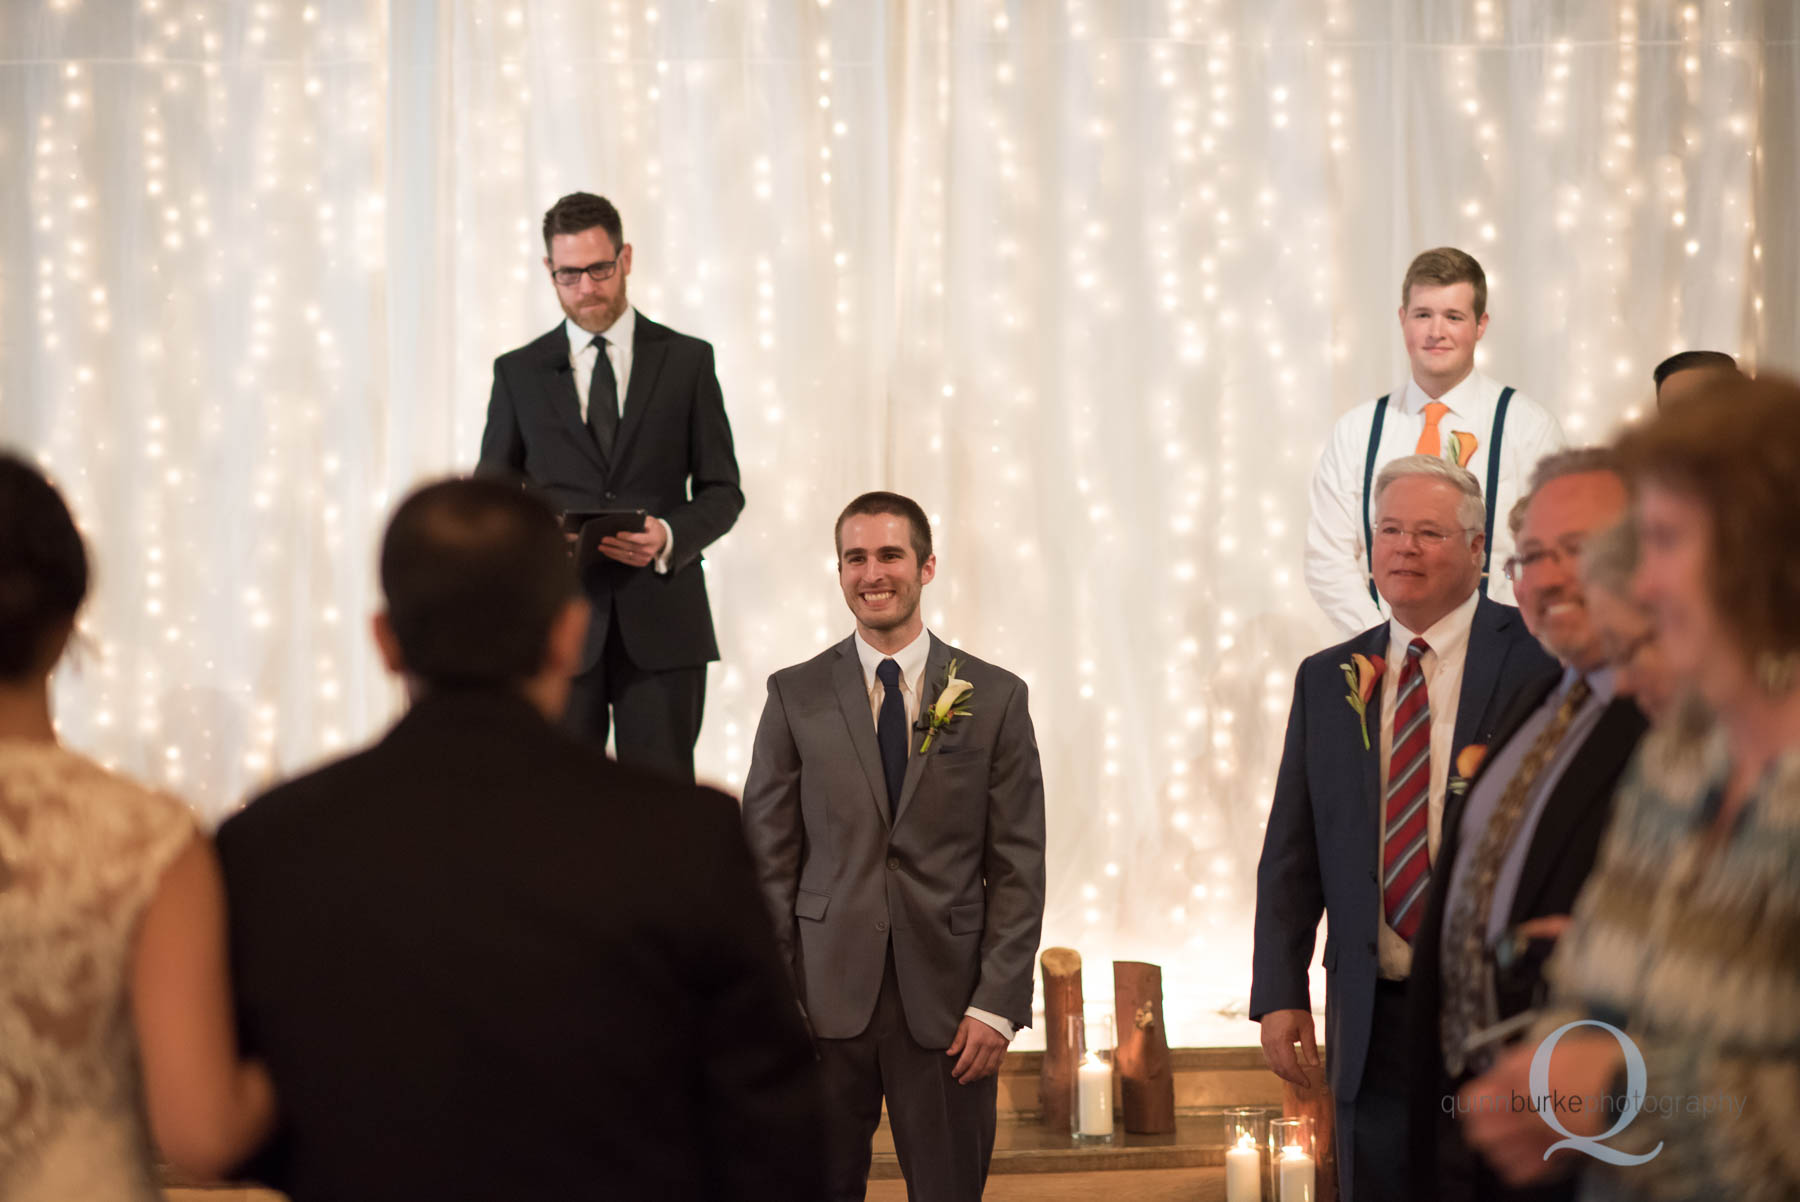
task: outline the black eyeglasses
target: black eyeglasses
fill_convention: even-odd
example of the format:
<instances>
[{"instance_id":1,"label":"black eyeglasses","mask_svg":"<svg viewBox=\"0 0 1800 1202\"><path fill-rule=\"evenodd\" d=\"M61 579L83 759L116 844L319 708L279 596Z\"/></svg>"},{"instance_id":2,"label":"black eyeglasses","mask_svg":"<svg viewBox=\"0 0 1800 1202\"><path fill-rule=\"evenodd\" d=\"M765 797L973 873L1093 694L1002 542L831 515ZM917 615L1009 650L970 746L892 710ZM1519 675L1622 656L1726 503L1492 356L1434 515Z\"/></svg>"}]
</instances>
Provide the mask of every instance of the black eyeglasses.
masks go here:
<instances>
[{"instance_id":1,"label":"black eyeglasses","mask_svg":"<svg viewBox=\"0 0 1800 1202\"><path fill-rule=\"evenodd\" d=\"M566 288L576 286L584 275L597 283L610 279L615 273L619 259L614 259L595 262L584 267L562 267L554 269L551 274L557 286Z\"/></svg>"}]
</instances>

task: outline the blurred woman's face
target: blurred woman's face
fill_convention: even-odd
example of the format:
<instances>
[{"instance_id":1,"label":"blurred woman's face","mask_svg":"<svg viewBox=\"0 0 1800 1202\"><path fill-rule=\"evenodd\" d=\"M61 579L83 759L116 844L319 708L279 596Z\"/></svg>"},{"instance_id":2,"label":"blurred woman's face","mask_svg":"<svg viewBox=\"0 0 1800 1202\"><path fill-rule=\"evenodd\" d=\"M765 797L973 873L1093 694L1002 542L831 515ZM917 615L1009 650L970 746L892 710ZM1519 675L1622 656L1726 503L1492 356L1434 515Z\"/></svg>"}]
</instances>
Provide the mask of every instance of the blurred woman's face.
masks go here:
<instances>
[{"instance_id":1,"label":"blurred woman's face","mask_svg":"<svg viewBox=\"0 0 1800 1202\"><path fill-rule=\"evenodd\" d=\"M1729 641L1708 589L1711 554L1711 525L1707 510L1693 497L1646 481L1639 491L1637 508L1640 560L1633 582L1634 595L1651 613L1665 667L1675 681L1696 685L1710 696L1716 695L1704 688L1709 674L1717 681L1720 669L1741 670L1742 653Z\"/></svg>"},{"instance_id":2,"label":"blurred woman's face","mask_svg":"<svg viewBox=\"0 0 1800 1202\"><path fill-rule=\"evenodd\" d=\"M1653 722L1661 721L1669 711L1679 685L1663 655L1650 614L1635 601L1590 583L1587 587L1587 601L1590 617L1598 634L1608 665L1613 669L1616 694L1633 697L1641 710Z\"/></svg>"}]
</instances>

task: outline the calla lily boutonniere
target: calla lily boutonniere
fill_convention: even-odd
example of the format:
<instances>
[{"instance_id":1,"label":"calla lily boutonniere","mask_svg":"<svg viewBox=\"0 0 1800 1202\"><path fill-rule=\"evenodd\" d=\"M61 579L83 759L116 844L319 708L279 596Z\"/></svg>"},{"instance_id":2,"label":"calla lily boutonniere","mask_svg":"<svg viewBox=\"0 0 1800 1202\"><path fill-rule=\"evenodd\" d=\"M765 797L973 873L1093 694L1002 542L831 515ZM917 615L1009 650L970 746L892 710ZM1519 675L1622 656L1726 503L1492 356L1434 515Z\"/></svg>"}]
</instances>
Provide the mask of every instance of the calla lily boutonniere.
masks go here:
<instances>
[{"instance_id":1,"label":"calla lily boutonniere","mask_svg":"<svg viewBox=\"0 0 1800 1202\"><path fill-rule=\"evenodd\" d=\"M925 737L919 749L921 754L927 752L935 735L940 731L948 727L955 718L967 715L971 712L966 703L974 688L971 683L957 677L958 660L952 659L947 669L945 682L936 701L922 717L926 730Z\"/></svg>"},{"instance_id":2,"label":"calla lily boutonniere","mask_svg":"<svg viewBox=\"0 0 1800 1202\"><path fill-rule=\"evenodd\" d=\"M1473 777L1478 771L1487 753L1487 746L1480 744L1471 744L1464 747L1457 755L1454 766L1454 772L1447 786L1448 795L1452 797L1461 797L1467 793Z\"/></svg>"},{"instance_id":3,"label":"calla lily boutonniere","mask_svg":"<svg viewBox=\"0 0 1800 1202\"><path fill-rule=\"evenodd\" d=\"M1339 664L1346 678L1350 691L1345 698L1359 720L1365 750L1370 748L1366 717L1366 709L1375 687L1385 669L1385 662L1381 656L1367 656L1354 652L1349 663Z\"/></svg>"},{"instance_id":4,"label":"calla lily boutonniere","mask_svg":"<svg viewBox=\"0 0 1800 1202\"><path fill-rule=\"evenodd\" d=\"M1466 468L1478 447L1478 439L1474 434L1464 431L1454 431L1444 448L1444 458L1460 467Z\"/></svg>"}]
</instances>

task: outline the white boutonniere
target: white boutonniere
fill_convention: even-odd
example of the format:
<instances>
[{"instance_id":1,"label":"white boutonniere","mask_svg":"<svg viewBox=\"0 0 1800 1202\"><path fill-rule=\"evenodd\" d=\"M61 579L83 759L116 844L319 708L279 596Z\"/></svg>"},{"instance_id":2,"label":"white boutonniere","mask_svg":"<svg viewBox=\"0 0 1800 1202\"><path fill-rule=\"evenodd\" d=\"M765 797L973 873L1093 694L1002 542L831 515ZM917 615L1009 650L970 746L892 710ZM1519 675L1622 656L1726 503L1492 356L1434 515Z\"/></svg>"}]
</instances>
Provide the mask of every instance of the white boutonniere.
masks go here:
<instances>
[{"instance_id":1,"label":"white boutonniere","mask_svg":"<svg viewBox=\"0 0 1800 1202\"><path fill-rule=\"evenodd\" d=\"M966 703L973 690L972 683L957 678L958 660L953 658L948 667L945 682L936 701L924 715L925 737L919 749L921 754L927 752L935 735L940 731L948 727L955 718L971 713Z\"/></svg>"}]
</instances>

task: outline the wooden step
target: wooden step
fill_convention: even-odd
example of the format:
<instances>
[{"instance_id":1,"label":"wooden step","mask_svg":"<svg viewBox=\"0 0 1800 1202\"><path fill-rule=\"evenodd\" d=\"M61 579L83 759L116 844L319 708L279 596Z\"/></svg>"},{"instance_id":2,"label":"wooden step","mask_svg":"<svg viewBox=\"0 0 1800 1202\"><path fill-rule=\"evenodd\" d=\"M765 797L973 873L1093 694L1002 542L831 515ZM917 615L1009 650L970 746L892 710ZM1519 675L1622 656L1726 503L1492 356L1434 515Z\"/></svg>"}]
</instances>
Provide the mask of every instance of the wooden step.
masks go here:
<instances>
[{"instance_id":1,"label":"wooden step","mask_svg":"<svg viewBox=\"0 0 1800 1202\"><path fill-rule=\"evenodd\" d=\"M1177 1112L1176 1132L1159 1135L1130 1135L1122 1129L1122 1104L1115 1081L1115 1115L1121 1116L1112 1146L1074 1146L1067 1134L1053 1134L1040 1125L1039 1082L1043 1052L1009 1052L1000 1071L997 1094L997 1131L991 1174L996 1175L1222 1169L1226 1144L1224 1112L1232 1107L1255 1106L1279 1114L1283 1099L1282 1083L1266 1068L1259 1048L1171 1049ZM172 1202L277 1202L280 1196L235 1185L186 1182L171 1174L167 1180ZM871 1180L892 1181L901 1178L890 1129L884 1116L874 1140Z\"/></svg>"}]
</instances>

